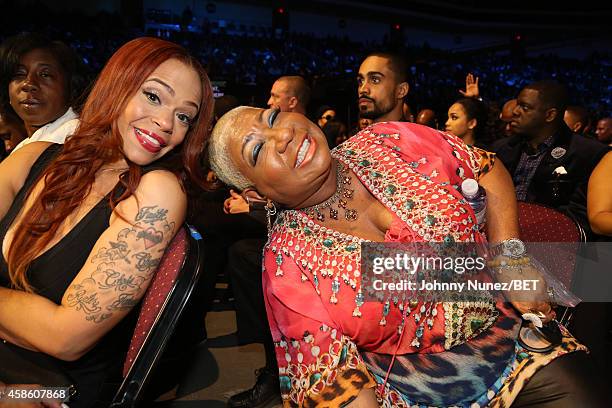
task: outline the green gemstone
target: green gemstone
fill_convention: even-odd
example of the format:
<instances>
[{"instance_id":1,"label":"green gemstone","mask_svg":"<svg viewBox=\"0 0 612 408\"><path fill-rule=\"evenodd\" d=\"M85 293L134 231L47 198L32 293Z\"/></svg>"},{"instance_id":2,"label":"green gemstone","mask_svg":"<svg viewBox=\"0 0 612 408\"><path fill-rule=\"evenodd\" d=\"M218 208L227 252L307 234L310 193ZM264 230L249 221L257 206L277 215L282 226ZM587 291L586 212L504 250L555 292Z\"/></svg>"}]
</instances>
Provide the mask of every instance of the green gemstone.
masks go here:
<instances>
[{"instance_id":1,"label":"green gemstone","mask_svg":"<svg viewBox=\"0 0 612 408\"><path fill-rule=\"evenodd\" d=\"M347 358L348 350L348 346L344 345L342 349L338 363L338 366L343 366Z\"/></svg>"},{"instance_id":2,"label":"green gemstone","mask_svg":"<svg viewBox=\"0 0 612 408\"><path fill-rule=\"evenodd\" d=\"M483 325L484 324L483 320L479 319L473 319L470 324L471 326L471 330L474 332L478 331Z\"/></svg>"},{"instance_id":3,"label":"green gemstone","mask_svg":"<svg viewBox=\"0 0 612 408\"><path fill-rule=\"evenodd\" d=\"M525 352L521 352L517 354L517 359L519 362L523 360L524 359L529 357L529 354Z\"/></svg>"},{"instance_id":4,"label":"green gemstone","mask_svg":"<svg viewBox=\"0 0 612 408\"><path fill-rule=\"evenodd\" d=\"M352 252L356 250L357 248L358 247L354 244L350 244L345 247L345 248L347 251Z\"/></svg>"},{"instance_id":5,"label":"green gemstone","mask_svg":"<svg viewBox=\"0 0 612 408\"><path fill-rule=\"evenodd\" d=\"M348 150L347 149L346 154L351 155L356 155L356 152L352 150Z\"/></svg>"},{"instance_id":6,"label":"green gemstone","mask_svg":"<svg viewBox=\"0 0 612 408\"><path fill-rule=\"evenodd\" d=\"M373 171L370 173L372 177L379 178L383 177L382 176L382 174L376 171Z\"/></svg>"},{"instance_id":7,"label":"green gemstone","mask_svg":"<svg viewBox=\"0 0 612 408\"><path fill-rule=\"evenodd\" d=\"M289 225L291 229L292 228L296 228L298 227L298 223L295 221L291 221Z\"/></svg>"},{"instance_id":8,"label":"green gemstone","mask_svg":"<svg viewBox=\"0 0 612 408\"><path fill-rule=\"evenodd\" d=\"M312 375L311 375L309 380L310 384L311 387L319 381L322 375L320 373L316 373Z\"/></svg>"},{"instance_id":9,"label":"green gemstone","mask_svg":"<svg viewBox=\"0 0 612 408\"><path fill-rule=\"evenodd\" d=\"M410 200L409 200L405 203L405 207L409 210L411 210L413 209L415 205L414 201Z\"/></svg>"},{"instance_id":10,"label":"green gemstone","mask_svg":"<svg viewBox=\"0 0 612 408\"><path fill-rule=\"evenodd\" d=\"M310 235L312 234L312 230L308 227L305 227L304 230L304 234L306 235Z\"/></svg>"},{"instance_id":11,"label":"green gemstone","mask_svg":"<svg viewBox=\"0 0 612 408\"><path fill-rule=\"evenodd\" d=\"M284 393L289 393L291 389L291 381L290 377L286 376L279 376L280 388L281 392Z\"/></svg>"},{"instance_id":12,"label":"green gemstone","mask_svg":"<svg viewBox=\"0 0 612 408\"><path fill-rule=\"evenodd\" d=\"M323 241L323 245L329 248L330 247L333 245L334 241L332 239L328 238Z\"/></svg>"},{"instance_id":13,"label":"green gemstone","mask_svg":"<svg viewBox=\"0 0 612 408\"><path fill-rule=\"evenodd\" d=\"M425 219L425 223L430 226L436 225L435 224L437 220L433 215L427 215Z\"/></svg>"},{"instance_id":14,"label":"green gemstone","mask_svg":"<svg viewBox=\"0 0 612 408\"><path fill-rule=\"evenodd\" d=\"M393 195L397 190L397 187L391 184L389 185L387 185L384 190L385 194L389 195Z\"/></svg>"},{"instance_id":15,"label":"green gemstone","mask_svg":"<svg viewBox=\"0 0 612 408\"><path fill-rule=\"evenodd\" d=\"M370 164L372 163L367 160L363 160L359 162L359 165L365 167L370 166L368 165L372 165Z\"/></svg>"}]
</instances>

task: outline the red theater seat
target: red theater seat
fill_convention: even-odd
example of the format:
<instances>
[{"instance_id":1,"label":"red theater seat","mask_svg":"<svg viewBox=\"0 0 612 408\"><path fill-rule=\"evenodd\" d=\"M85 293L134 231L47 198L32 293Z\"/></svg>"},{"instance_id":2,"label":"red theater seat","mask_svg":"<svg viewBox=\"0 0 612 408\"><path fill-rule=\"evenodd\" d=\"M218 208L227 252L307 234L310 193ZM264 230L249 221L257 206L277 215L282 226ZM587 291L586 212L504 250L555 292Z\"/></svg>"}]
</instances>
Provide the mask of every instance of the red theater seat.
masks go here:
<instances>
[{"instance_id":1,"label":"red theater seat","mask_svg":"<svg viewBox=\"0 0 612 408\"><path fill-rule=\"evenodd\" d=\"M203 247L201 235L192 227L185 226L179 230L166 251L151 283L143 299L137 323L124 364L123 373L124 379L111 405L114 408L134 406L141 396L141 392L159 360L200 276L203 263Z\"/></svg>"}]
</instances>

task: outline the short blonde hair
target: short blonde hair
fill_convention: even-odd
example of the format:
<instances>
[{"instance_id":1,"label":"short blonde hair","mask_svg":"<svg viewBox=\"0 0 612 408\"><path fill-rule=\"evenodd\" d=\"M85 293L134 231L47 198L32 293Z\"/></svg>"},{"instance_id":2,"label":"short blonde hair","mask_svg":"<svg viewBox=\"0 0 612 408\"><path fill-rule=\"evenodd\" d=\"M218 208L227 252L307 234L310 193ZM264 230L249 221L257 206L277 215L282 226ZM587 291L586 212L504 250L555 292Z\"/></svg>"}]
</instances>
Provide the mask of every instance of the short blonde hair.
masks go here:
<instances>
[{"instance_id":1,"label":"short blonde hair","mask_svg":"<svg viewBox=\"0 0 612 408\"><path fill-rule=\"evenodd\" d=\"M239 121L240 115L249 109L257 109L249 106L240 106L229 111L218 120L212 132L208 150L210 166L218 178L226 184L237 188L243 190L253 185L240 171L232 159L229 152L230 138L235 134L236 122Z\"/></svg>"}]
</instances>

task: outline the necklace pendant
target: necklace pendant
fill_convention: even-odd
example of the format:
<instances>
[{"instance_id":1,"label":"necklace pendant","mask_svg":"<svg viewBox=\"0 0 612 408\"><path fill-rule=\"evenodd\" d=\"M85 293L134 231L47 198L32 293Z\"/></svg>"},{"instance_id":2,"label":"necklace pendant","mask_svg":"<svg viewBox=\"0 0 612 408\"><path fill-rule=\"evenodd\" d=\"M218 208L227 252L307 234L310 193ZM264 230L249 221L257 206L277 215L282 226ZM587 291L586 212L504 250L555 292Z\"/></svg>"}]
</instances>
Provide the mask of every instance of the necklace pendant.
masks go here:
<instances>
[{"instance_id":1,"label":"necklace pendant","mask_svg":"<svg viewBox=\"0 0 612 408\"><path fill-rule=\"evenodd\" d=\"M325 216L320 212L318 211L317 210L316 215L317 220L323 222L325 220Z\"/></svg>"},{"instance_id":2,"label":"necklace pendant","mask_svg":"<svg viewBox=\"0 0 612 408\"><path fill-rule=\"evenodd\" d=\"M351 209L346 209L345 212L345 216L346 220L350 221L354 221L357 220L358 216L358 214L357 210Z\"/></svg>"},{"instance_id":3,"label":"necklace pendant","mask_svg":"<svg viewBox=\"0 0 612 408\"><path fill-rule=\"evenodd\" d=\"M341 198L338 202L338 207L341 208L346 209L347 207L347 201L342 199Z\"/></svg>"},{"instance_id":4,"label":"necklace pendant","mask_svg":"<svg viewBox=\"0 0 612 408\"><path fill-rule=\"evenodd\" d=\"M331 219L338 220L338 210L334 209L330 207L329 211L329 215Z\"/></svg>"},{"instance_id":5,"label":"necklace pendant","mask_svg":"<svg viewBox=\"0 0 612 408\"><path fill-rule=\"evenodd\" d=\"M354 190L350 189L346 189L343 194L343 197L347 199L351 199L353 198Z\"/></svg>"}]
</instances>

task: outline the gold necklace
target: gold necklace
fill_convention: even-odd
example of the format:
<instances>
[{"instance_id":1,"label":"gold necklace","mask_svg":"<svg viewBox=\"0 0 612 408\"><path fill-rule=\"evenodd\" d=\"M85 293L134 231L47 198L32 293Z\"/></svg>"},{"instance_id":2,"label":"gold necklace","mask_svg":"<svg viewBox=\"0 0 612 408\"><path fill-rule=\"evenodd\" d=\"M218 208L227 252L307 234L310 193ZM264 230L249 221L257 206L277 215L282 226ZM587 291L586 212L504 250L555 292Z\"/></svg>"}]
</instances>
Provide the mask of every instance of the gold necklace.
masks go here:
<instances>
[{"instance_id":1,"label":"gold necklace","mask_svg":"<svg viewBox=\"0 0 612 408\"><path fill-rule=\"evenodd\" d=\"M323 202L313 206L303 208L302 210L312 218L316 218L320 222L325 222L325 216L323 212L325 209L329 209L329 215L330 219L338 220L338 213L340 208L344 210L344 218L348 221L355 221L358 217L358 211L348 207L348 200L352 200L354 193L354 189L349 188L352 180L348 168L338 161L336 168L336 190L333 195ZM337 203L337 208L332 207Z\"/></svg>"}]
</instances>

